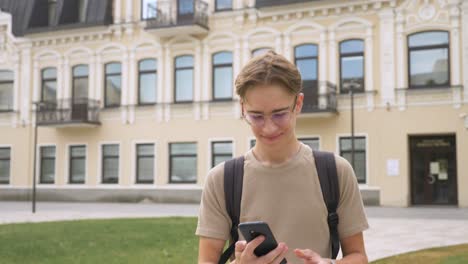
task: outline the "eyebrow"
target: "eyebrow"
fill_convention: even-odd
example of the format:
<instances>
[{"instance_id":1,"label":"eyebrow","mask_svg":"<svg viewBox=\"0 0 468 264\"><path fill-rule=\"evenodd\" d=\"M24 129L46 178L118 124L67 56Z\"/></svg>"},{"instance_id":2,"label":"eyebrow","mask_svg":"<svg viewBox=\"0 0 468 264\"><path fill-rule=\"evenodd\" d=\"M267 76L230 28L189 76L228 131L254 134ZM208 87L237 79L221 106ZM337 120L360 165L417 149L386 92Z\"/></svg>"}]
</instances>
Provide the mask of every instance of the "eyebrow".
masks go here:
<instances>
[{"instance_id":1,"label":"eyebrow","mask_svg":"<svg viewBox=\"0 0 468 264\"><path fill-rule=\"evenodd\" d=\"M284 111L289 109L291 107L283 107L285 108L276 109L271 112L271 113L275 113ZM261 111L249 110L246 112L250 113L259 114L265 114Z\"/></svg>"}]
</instances>

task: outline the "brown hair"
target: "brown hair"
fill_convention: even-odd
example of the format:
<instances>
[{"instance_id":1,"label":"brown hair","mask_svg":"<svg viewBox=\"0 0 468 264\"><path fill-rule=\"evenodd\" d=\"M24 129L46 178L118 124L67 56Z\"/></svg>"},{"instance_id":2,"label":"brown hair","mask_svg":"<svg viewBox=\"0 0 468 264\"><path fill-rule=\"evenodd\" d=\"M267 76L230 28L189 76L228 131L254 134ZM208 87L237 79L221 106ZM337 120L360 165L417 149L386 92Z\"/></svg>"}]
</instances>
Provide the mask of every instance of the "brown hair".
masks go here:
<instances>
[{"instance_id":1,"label":"brown hair","mask_svg":"<svg viewBox=\"0 0 468 264\"><path fill-rule=\"evenodd\" d=\"M249 89L259 85L265 85L276 84L281 86L288 90L289 93L296 95L302 91L302 79L299 71L295 65L282 56L273 51L268 51L267 53L251 59L242 69L235 81L236 93L244 100L246 92Z\"/></svg>"}]
</instances>

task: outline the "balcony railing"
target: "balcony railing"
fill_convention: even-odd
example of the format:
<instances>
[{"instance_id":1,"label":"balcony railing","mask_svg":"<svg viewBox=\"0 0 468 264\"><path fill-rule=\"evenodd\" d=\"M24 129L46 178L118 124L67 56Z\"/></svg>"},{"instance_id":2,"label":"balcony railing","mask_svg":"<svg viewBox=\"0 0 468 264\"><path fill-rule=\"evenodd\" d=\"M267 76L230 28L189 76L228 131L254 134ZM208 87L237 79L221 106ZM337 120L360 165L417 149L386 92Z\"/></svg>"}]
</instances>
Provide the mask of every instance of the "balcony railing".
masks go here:
<instances>
[{"instance_id":1,"label":"balcony railing","mask_svg":"<svg viewBox=\"0 0 468 264\"><path fill-rule=\"evenodd\" d=\"M36 121L38 126L58 126L81 125L100 125L99 116L99 101L86 98L77 98L73 99L66 99L50 102L41 102L37 103L36 114Z\"/></svg>"},{"instance_id":2,"label":"balcony railing","mask_svg":"<svg viewBox=\"0 0 468 264\"><path fill-rule=\"evenodd\" d=\"M148 12L144 19L147 21L146 29L152 29L163 28L180 26L195 25L201 26L203 28L208 29L208 4L201 0L179 0L175 1L158 1L156 6L150 4L147 8Z\"/></svg>"},{"instance_id":3,"label":"balcony railing","mask_svg":"<svg viewBox=\"0 0 468 264\"><path fill-rule=\"evenodd\" d=\"M311 83L304 82L304 88L303 92L305 96L302 111L302 113L322 113L326 112L337 113L337 104L336 85L331 83L327 81L323 81L317 82L309 82Z\"/></svg>"}]
</instances>

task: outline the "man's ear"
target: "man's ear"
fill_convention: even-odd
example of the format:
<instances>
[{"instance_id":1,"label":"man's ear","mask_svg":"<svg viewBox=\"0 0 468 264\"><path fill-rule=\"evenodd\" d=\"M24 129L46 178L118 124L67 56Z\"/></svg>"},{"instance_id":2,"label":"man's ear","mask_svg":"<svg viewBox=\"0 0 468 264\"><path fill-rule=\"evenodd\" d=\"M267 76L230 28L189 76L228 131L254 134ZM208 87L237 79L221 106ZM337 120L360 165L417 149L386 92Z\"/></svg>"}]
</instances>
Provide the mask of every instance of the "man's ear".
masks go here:
<instances>
[{"instance_id":1,"label":"man's ear","mask_svg":"<svg viewBox=\"0 0 468 264\"><path fill-rule=\"evenodd\" d=\"M295 112L299 114L300 112L301 114L303 104L304 96L304 94L302 93L300 93L297 95L296 106Z\"/></svg>"}]
</instances>

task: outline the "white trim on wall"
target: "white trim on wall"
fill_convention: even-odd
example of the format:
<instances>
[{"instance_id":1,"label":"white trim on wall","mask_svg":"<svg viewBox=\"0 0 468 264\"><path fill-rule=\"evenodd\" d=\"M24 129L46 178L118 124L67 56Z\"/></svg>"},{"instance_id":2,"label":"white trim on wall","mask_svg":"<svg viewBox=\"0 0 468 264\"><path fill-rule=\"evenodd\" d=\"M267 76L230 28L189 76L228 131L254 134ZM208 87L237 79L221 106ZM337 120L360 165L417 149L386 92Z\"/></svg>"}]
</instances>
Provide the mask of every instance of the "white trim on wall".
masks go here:
<instances>
[{"instance_id":1,"label":"white trim on wall","mask_svg":"<svg viewBox=\"0 0 468 264\"><path fill-rule=\"evenodd\" d=\"M367 133L355 133L354 137L364 137L365 139L366 149L365 147L366 155L366 182L364 183L359 183L360 188L364 186L369 186L370 179L369 166L369 134ZM351 135L347 133L339 133L337 134L336 135L336 155L340 155L340 147L339 143L340 138L345 137L351 137Z\"/></svg>"},{"instance_id":2,"label":"white trim on wall","mask_svg":"<svg viewBox=\"0 0 468 264\"><path fill-rule=\"evenodd\" d=\"M317 139L319 144L318 143L319 147L319 150L322 150L322 137L319 135L313 135L307 134L309 135L299 134L301 135L296 135L296 137L300 142L303 139Z\"/></svg>"},{"instance_id":3,"label":"white trim on wall","mask_svg":"<svg viewBox=\"0 0 468 264\"><path fill-rule=\"evenodd\" d=\"M156 141L146 140L140 139L142 140L133 140L132 142L131 155L131 171L130 176L131 174L131 180L130 184L134 186L139 186L144 187L142 186L151 187L156 187L157 185L157 168L158 170L157 163L158 159L157 158L157 143ZM137 183L137 172L136 174L137 166L137 145L139 145L140 144L153 144L154 148L153 155L154 155L153 168L153 183Z\"/></svg>"},{"instance_id":4,"label":"white trim on wall","mask_svg":"<svg viewBox=\"0 0 468 264\"><path fill-rule=\"evenodd\" d=\"M58 176L57 171L58 173L58 168L57 163L58 165L57 158L58 148L56 143L41 143L36 145L36 165L35 163L36 168L36 182L38 186L57 186L57 182ZM41 150L40 152L41 147L55 147L55 151L54 178L54 183L42 183L40 182L41 168Z\"/></svg>"},{"instance_id":5,"label":"white trim on wall","mask_svg":"<svg viewBox=\"0 0 468 264\"><path fill-rule=\"evenodd\" d=\"M64 185L67 185L71 187L75 187L82 188L86 187L89 182L88 176L89 178L88 168L89 164L88 160L89 156L89 150L88 143L67 143L66 145L65 154L66 152L65 158L66 156L65 166L64 181ZM69 181L70 175L70 157L71 153L70 152L70 147L72 147L73 146L85 146L85 174L85 178L84 183L80 184L71 184Z\"/></svg>"},{"instance_id":6,"label":"white trim on wall","mask_svg":"<svg viewBox=\"0 0 468 264\"><path fill-rule=\"evenodd\" d=\"M209 138L208 141L208 149L207 154L208 152L208 157L207 161L208 161L207 167L207 171L210 171L208 170L212 169L212 143L220 142L224 142L229 141L232 143L232 156L233 158L236 157L236 153L235 140L233 137L216 137L214 138Z\"/></svg>"},{"instance_id":7,"label":"white trim on wall","mask_svg":"<svg viewBox=\"0 0 468 264\"><path fill-rule=\"evenodd\" d=\"M97 174L97 185L102 188L114 188L117 186L122 187L122 162L121 164L122 156L122 142L120 141L99 141L97 145L98 147L98 161L97 166L96 166L98 170L96 176ZM113 145L111 144L115 144L119 146L119 158L118 162L119 166L118 173L118 183L102 183L102 161L103 163L102 156L102 146L105 145Z\"/></svg>"}]
</instances>

